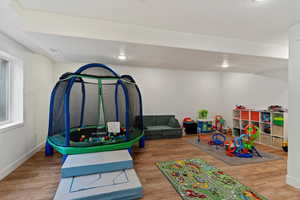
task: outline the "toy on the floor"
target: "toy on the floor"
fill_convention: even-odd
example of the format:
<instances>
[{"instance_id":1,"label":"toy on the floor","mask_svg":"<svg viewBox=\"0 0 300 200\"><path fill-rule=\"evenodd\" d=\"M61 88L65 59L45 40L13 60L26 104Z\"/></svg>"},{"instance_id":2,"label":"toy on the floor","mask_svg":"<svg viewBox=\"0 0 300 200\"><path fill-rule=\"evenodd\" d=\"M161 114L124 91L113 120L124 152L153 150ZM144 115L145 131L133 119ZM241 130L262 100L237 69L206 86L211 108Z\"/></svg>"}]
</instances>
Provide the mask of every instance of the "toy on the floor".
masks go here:
<instances>
[{"instance_id":1,"label":"toy on the floor","mask_svg":"<svg viewBox=\"0 0 300 200\"><path fill-rule=\"evenodd\" d=\"M216 115L214 119L214 126L213 128L218 131L221 132L223 132L225 127L225 122L224 118L220 115Z\"/></svg>"},{"instance_id":2,"label":"toy on the floor","mask_svg":"<svg viewBox=\"0 0 300 200\"><path fill-rule=\"evenodd\" d=\"M77 154L106 151L111 150L130 149L133 144L140 141L141 148L144 144L142 102L140 90L132 77L128 75L120 75L105 65L96 63L92 63L81 67L73 73L66 73L62 75L52 91L50 103L49 122L48 138L46 145L46 155L53 155L53 148L65 156L71 154Z\"/></svg>"},{"instance_id":3,"label":"toy on the floor","mask_svg":"<svg viewBox=\"0 0 300 200\"><path fill-rule=\"evenodd\" d=\"M233 132L231 128L227 128L226 133L228 136L232 136L233 134Z\"/></svg>"},{"instance_id":4,"label":"toy on the floor","mask_svg":"<svg viewBox=\"0 0 300 200\"><path fill-rule=\"evenodd\" d=\"M198 141L199 143L201 138L201 134L205 134L212 133L213 131L213 120L205 119L198 119L197 128L197 133Z\"/></svg>"},{"instance_id":5,"label":"toy on the floor","mask_svg":"<svg viewBox=\"0 0 300 200\"><path fill-rule=\"evenodd\" d=\"M216 147L217 150L218 146L222 146L223 147L225 143L226 139L226 136L222 134L218 133L214 134L213 134L210 141L209 140L208 144L213 145L217 146Z\"/></svg>"},{"instance_id":6,"label":"toy on the floor","mask_svg":"<svg viewBox=\"0 0 300 200\"><path fill-rule=\"evenodd\" d=\"M226 151L226 155L232 157L236 156L239 157L248 158L252 158L255 153L258 157L262 157L255 147L254 144L256 139L259 138L259 128L253 124L249 124L249 125L245 127L245 130L246 134L242 134L241 136L233 138L235 139L230 141L225 142Z\"/></svg>"},{"instance_id":7,"label":"toy on the floor","mask_svg":"<svg viewBox=\"0 0 300 200\"><path fill-rule=\"evenodd\" d=\"M282 149L286 152L288 152L288 141L284 141L282 144Z\"/></svg>"},{"instance_id":8,"label":"toy on the floor","mask_svg":"<svg viewBox=\"0 0 300 200\"><path fill-rule=\"evenodd\" d=\"M183 128L185 133L188 134L197 134L197 124L193 119L189 117L185 117L183 120Z\"/></svg>"}]
</instances>

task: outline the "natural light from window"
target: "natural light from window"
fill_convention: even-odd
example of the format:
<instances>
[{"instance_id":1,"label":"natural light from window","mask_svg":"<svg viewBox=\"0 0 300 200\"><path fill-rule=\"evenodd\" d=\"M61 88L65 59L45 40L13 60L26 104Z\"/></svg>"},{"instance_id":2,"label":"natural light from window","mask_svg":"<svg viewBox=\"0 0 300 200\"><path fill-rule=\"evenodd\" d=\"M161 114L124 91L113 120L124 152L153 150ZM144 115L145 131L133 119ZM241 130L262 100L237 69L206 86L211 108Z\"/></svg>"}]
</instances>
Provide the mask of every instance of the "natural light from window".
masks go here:
<instances>
[{"instance_id":1,"label":"natural light from window","mask_svg":"<svg viewBox=\"0 0 300 200\"><path fill-rule=\"evenodd\" d=\"M1 51L0 52L0 133L5 132L10 129L19 126L23 124L23 65L21 60Z\"/></svg>"},{"instance_id":2,"label":"natural light from window","mask_svg":"<svg viewBox=\"0 0 300 200\"><path fill-rule=\"evenodd\" d=\"M9 97L9 68L8 61L3 59L0 59L0 124L4 124L4 123L9 121Z\"/></svg>"}]
</instances>

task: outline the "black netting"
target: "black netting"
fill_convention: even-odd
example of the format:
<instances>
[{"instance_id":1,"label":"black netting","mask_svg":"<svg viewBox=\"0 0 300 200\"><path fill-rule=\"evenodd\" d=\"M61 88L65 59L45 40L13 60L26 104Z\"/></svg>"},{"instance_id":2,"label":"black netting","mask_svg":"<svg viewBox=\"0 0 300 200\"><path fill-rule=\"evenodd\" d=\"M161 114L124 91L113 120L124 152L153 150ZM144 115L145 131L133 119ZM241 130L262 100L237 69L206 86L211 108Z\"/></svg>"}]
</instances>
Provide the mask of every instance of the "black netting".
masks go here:
<instances>
[{"instance_id":1,"label":"black netting","mask_svg":"<svg viewBox=\"0 0 300 200\"><path fill-rule=\"evenodd\" d=\"M52 113L52 121L50 120L49 138L57 145L64 146L69 143L70 146L86 146L101 145L122 142L139 136L142 132L142 122L141 103L138 89L132 78L128 76L121 79L108 69L104 68L90 68L83 71L81 75L86 77L77 79L70 88L69 102L66 98L67 86L70 85L71 79L70 75L64 76L64 79L58 82L52 100L53 105L50 114ZM108 135L106 126L107 122L114 122L116 121L120 122L121 128L121 132L114 136ZM65 113L65 108L66 104L69 109L69 115ZM70 135L70 141L66 141L66 135ZM70 129L66 129L66 124L70 124ZM128 137L125 136L128 132ZM77 75L72 74L73 77Z\"/></svg>"},{"instance_id":2,"label":"black netting","mask_svg":"<svg viewBox=\"0 0 300 200\"><path fill-rule=\"evenodd\" d=\"M63 133L65 130L64 102L64 96L67 83L66 81L62 82L59 82L57 83L53 98L53 106L52 113L50 110L50 115L52 115L52 121L49 123L51 123L49 127L50 128L49 132L49 136L51 136L55 134Z\"/></svg>"},{"instance_id":3,"label":"black netting","mask_svg":"<svg viewBox=\"0 0 300 200\"><path fill-rule=\"evenodd\" d=\"M71 89L69 102L70 116L70 127L75 128L80 127L81 117L82 113L81 112L83 104L82 103L83 98L82 87L83 82L75 82L72 87Z\"/></svg>"},{"instance_id":4,"label":"black netting","mask_svg":"<svg viewBox=\"0 0 300 200\"><path fill-rule=\"evenodd\" d=\"M99 104L98 85L97 83L87 83L89 84L85 84L85 98L84 113L83 126L96 125L98 125L100 120L99 117L99 111L100 113Z\"/></svg>"},{"instance_id":5,"label":"black netting","mask_svg":"<svg viewBox=\"0 0 300 200\"><path fill-rule=\"evenodd\" d=\"M129 101L129 132L133 133L129 136L133 138L138 136L139 131L142 129L142 124L141 119L142 121L141 110L141 104L137 87L134 83L130 83L125 81L123 81L124 84L127 89Z\"/></svg>"}]
</instances>

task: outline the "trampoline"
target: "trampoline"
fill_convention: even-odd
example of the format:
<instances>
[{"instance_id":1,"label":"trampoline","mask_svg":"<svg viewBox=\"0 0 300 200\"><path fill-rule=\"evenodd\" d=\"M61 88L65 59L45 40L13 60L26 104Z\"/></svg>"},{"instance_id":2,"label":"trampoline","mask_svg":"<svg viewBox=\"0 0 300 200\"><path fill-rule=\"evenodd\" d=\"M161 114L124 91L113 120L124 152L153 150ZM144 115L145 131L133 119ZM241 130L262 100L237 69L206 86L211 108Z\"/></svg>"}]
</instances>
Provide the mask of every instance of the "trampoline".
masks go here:
<instances>
[{"instance_id":1,"label":"trampoline","mask_svg":"<svg viewBox=\"0 0 300 200\"><path fill-rule=\"evenodd\" d=\"M138 142L140 143L140 147L144 147L142 100L140 91L134 79L129 75L119 75L106 65L96 63L92 63L83 66L73 73L66 73L62 75L52 91L51 95L49 117L48 137L46 144L46 156L53 155L53 148L64 155L97 152L114 150L127 149L131 150L132 145ZM108 123L116 123L119 131L113 133L108 131Z\"/></svg>"}]
</instances>

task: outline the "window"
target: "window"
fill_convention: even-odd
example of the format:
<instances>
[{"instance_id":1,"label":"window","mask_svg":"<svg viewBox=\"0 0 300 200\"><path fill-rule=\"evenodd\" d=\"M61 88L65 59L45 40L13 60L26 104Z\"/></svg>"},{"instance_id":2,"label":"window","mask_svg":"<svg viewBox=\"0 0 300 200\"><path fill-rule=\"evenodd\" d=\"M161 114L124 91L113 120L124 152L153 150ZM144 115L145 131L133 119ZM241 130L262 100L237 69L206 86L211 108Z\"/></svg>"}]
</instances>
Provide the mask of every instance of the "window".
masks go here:
<instances>
[{"instance_id":1,"label":"window","mask_svg":"<svg viewBox=\"0 0 300 200\"><path fill-rule=\"evenodd\" d=\"M0 51L0 133L5 132L9 129L16 127L18 127L23 124L23 66L20 60L5 53Z\"/></svg>"},{"instance_id":2,"label":"window","mask_svg":"<svg viewBox=\"0 0 300 200\"><path fill-rule=\"evenodd\" d=\"M9 71L9 62L6 60L0 58L0 124L4 124L5 122L9 122L9 112L10 108L9 101L9 76L10 78Z\"/></svg>"}]
</instances>

